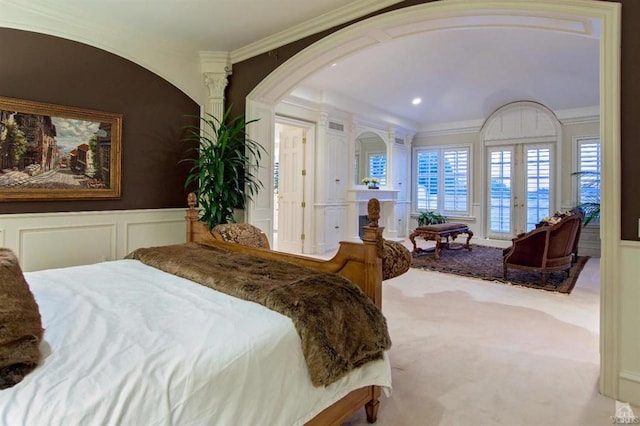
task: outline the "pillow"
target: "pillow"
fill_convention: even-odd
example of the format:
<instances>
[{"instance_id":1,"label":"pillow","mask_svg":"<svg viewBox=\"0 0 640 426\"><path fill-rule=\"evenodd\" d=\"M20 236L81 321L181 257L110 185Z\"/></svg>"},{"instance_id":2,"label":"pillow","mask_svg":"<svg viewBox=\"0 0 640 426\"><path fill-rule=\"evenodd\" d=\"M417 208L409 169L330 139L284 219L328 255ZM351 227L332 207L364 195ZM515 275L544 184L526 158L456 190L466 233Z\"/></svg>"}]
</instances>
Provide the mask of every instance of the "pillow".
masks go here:
<instances>
[{"instance_id":1,"label":"pillow","mask_svg":"<svg viewBox=\"0 0 640 426\"><path fill-rule=\"evenodd\" d=\"M382 268L383 274L382 280L387 280L403 274L409 270L412 258L410 252L402 243L385 239L383 243Z\"/></svg>"},{"instance_id":2,"label":"pillow","mask_svg":"<svg viewBox=\"0 0 640 426\"><path fill-rule=\"evenodd\" d=\"M231 242L252 247L270 249L269 242L265 234L258 228L250 224L244 223L231 223L227 224L221 224L217 225L212 229L212 233L219 235L222 240L226 242Z\"/></svg>"},{"instance_id":3,"label":"pillow","mask_svg":"<svg viewBox=\"0 0 640 426\"><path fill-rule=\"evenodd\" d=\"M17 258L11 250L4 248L0 248L0 389L5 389L13 386L18 383L30 372L36 368L41 358L39 344L43 335L43 330L38 306L23 275Z\"/></svg>"}]
</instances>

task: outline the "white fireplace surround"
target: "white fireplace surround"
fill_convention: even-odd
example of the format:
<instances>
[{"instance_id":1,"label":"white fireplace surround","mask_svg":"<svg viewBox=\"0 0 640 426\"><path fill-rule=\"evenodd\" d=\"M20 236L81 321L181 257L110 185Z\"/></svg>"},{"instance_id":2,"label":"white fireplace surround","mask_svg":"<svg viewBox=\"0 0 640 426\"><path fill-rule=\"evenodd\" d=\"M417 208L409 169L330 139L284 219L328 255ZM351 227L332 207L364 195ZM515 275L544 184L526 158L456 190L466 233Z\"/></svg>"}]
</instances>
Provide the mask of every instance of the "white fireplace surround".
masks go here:
<instances>
[{"instance_id":1,"label":"white fireplace surround","mask_svg":"<svg viewBox=\"0 0 640 426\"><path fill-rule=\"evenodd\" d=\"M398 196L399 190L391 190L382 188L378 189L368 189L364 188L350 189L347 192L347 236L350 241L360 241L359 232L359 217L367 214L367 203L372 198L377 198L380 202L380 216L379 225L385 227L383 236L388 239L396 239L398 234L397 223L395 216L395 206Z\"/></svg>"}]
</instances>

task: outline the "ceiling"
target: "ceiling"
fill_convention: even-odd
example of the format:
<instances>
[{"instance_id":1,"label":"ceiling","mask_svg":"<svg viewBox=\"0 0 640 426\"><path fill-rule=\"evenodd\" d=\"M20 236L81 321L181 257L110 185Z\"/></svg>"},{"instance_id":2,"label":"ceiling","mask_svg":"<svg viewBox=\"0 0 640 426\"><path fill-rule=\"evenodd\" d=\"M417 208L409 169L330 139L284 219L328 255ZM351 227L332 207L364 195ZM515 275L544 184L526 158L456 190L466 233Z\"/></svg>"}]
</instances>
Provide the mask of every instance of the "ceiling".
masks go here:
<instances>
[{"instance_id":1,"label":"ceiling","mask_svg":"<svg viewBox=\"0 0 640 426\"><path fill-rule=\"evenodd\" d=\"M55 18L66 23L66 27L84 27L85 31L95 31L101 28L147 39L151 39L196 51L235 51L264 39L295 28L301 37L318 31L317 26L326 29L400 1L394 0L160 0L0 0L3 21L16 10L23 15L40 15L41 20ZM9 19L18 22L24 17L18 16ZM314 32L306 34L303 27L307 27ZM75 31L71 28L60 30Z\"/></svg>"},{"instance_id":2,"label":"ceiling","mask_svg":"<svg viewBox=\"0 0 640 426\"><path fill-rule=\"evenodd\" d=\"M561 111L599 106L599 42L597 38L532 29L496 28L476 28L460 30L435 31L393 40L357 53L319 71L302 83L304 87L316 90L317 95L326 98L326 91L369 105L374 105L388 113L413 121L422 127L446 123L485 120L493 111L510 102L525 100L541 103L554 111ZM418 96L423 102L414 106L411 101Z\"/></svg>"},{"instance_id":3,"label":"ceiling","mask_svg":"<svg viewBox=\"0 0 640 426\"><path fill-rule=\"evenodd\" d=\"M433 31L388 41L343 58L333 66L319 71L301 83L297 91L314 94L319 99L327 99L327 95L365 105L410 122L417 129L447 123L486 119L495 109L509 102L524 100L539 102L556 111L598 106L599 102L599 39L569 32L499 26ZM261 43L264 49L277 47L277 43L303 37L397 2L400 0L332 0L312 1L288 0L107 0L0 0L0 5L6 17L11 10L28 10L31 15L67 21L78 29L100 27L191 51L230 51L231 55ZM422 103L416 106L410 104L413 97L421 97Z\"/></svg>"}]
</instances>

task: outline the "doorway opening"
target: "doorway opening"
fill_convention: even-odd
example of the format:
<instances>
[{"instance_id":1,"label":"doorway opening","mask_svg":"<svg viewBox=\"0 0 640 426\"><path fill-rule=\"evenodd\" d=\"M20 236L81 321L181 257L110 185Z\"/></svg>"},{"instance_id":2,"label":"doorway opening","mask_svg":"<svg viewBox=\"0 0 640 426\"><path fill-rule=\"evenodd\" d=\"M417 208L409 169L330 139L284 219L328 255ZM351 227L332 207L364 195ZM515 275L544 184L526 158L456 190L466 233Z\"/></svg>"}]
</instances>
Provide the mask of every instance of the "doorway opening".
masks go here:
<instances>
[{"instance_id":1,"label":"doorway opening","mask_svg":"<svg viewBox=\"0 0 640 426\"><path fill-rule=\"evenodd\" d=\"M516 0L460 2L431 2L397 10L356 23L324 38L319 42L305 49L272 72L247 96L247 118L264 118L265 122L272 123L277 104L294 86L316 70L363 47L365 41L368 48L377 43L412 33L448 28L462 29L480 25L484 18L490 20L497 16L500 20L499 25L504 25L508 16L514 16L510 24L516 27L526 25L526 20L534 19L533 26L555 31L574 31L567 27L562 27L562 22L584 22L585 34L596 28L600 41L600 138L602 142L603 173L602 178L602 214L609 219L601 223L602 246L601 267L601 339L600 392L609 395L617 395L619 362L616 350L619 346L618 317L620 281L619 260L620 219L619 210L620 183L613 171L619 169L620 123L620 9L618 4L606 2L579 2L552 0L524 3ZM260 205L249 205L249 215L254 214L256 221L269 221L260 215ZM380 37L382 31L387 37ZM265 133L267 139L271 136Z\"/></svg>"}]
</instances>

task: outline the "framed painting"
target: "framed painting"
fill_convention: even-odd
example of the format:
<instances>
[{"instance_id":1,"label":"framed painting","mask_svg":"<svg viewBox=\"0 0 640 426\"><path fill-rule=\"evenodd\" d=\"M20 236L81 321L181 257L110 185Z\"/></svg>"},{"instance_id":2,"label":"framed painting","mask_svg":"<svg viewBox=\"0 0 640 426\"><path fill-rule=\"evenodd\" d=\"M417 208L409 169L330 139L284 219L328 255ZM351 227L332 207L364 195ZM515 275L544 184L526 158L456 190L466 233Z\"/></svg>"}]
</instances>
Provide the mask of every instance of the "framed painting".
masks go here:
<instances>
[{"instance_id":1,"label":"framed painting","mask_svg":"<svg viewBox=\"0 0 640 426\"><path fill-rule=\"evenodd\" d=\"M9 98L0 97L0 201L18 201L76 199L115 199L121 197L121 149L122 115L118 114Z\"/></svg>"}]
</instances>

